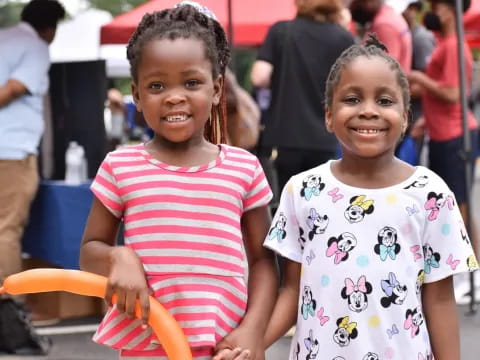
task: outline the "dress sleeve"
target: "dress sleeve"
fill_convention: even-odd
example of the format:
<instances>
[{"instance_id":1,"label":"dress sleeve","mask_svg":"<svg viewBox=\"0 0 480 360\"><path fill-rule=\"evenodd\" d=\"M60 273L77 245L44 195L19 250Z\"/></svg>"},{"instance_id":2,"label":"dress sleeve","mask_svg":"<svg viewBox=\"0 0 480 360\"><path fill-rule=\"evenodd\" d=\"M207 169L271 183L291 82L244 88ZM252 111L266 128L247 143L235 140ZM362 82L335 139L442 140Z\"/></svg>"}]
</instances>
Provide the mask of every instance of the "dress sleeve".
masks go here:
<instances>
[{"instance_id":1,"label":"dress sleeve","mask_svg":"<svg viewBox=\"0 0 480 360\"><path fill-rule=\"evenodd\" d=\"M258 159L256 159L256 165L254 174L249 190L244 198L243 203L244 212L251 210L255 208L268 205L273 196L272 192L267 180L263 169Z\"/></svg>"},{"instance_id":2,"label":"dress sleeve","mask_svg":"<svg viewBox=\"0 0 480 360\"><path fill-rule=\"evenodd\" d=\"M294 181L292 177L284 188L281 195L279 206L273 219L271 227L264 242L264 246L273 250L280 254L280 255L293 261L301 263L303 252L300 240L300 228L295 209L294 196Z\"/></svg>"},{"instance_id":3,"label":"dress sleeve","mask_svg":"<svg viewBox=\"0 0 480 360\"><path fill-rule=\"evenodd\" d=\"M100 166L95 178L92 183L91 188L92 191L99 201L117 218L121 218L123 213L124 205L116 179L110 163L110 158L108 154L107 156Z\"/></svg>"},{"instance_id":4,"label":"dress sleeve","mask_svg":"<svg viewBox=\"0 0 480 360\"><path fill-rule=\"evenodd\" d=\"M443 181L439 177L425 193L426 197L424 205L424 209L426 212L426 222L423 240L423 246L425 281L427 283L434 282L455 274L470 271L474 271L478 269L478 265L460 212L456 201L454 195Z\"/></svg>"}]
</instances>

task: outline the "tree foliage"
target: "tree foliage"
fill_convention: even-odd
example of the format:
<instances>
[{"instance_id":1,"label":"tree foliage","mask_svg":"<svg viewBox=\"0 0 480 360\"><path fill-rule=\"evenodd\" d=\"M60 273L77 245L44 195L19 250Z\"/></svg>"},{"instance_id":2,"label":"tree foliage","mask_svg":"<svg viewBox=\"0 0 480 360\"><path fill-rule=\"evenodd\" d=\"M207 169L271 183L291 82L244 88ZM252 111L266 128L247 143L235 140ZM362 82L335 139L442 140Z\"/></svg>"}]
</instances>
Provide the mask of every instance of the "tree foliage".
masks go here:
<instances>
[{"instance_id":1,"label":"tree foliage","mask_svg":"<svg viewBox=\"0 0 480 360\"><path fill-rule=\"evenodd\" d=\"M7 3L0 2L0 28L5 27L11 26L15 24L19 21L21 12L23 8L24 4L20 3L7 2Z\"/></svg>"}]
</instances>

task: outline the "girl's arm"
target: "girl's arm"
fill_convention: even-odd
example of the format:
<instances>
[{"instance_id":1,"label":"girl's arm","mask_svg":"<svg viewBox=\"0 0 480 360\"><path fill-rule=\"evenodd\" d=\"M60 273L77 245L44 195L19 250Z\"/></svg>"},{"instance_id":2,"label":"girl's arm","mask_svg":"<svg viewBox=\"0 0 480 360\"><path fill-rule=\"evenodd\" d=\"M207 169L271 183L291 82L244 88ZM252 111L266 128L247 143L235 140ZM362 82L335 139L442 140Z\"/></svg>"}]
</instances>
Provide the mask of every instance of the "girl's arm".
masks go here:
<instances>
[{"instance_id":1,"label":"girl's arm","mask_svg":"<svg viewBox=\"0 0 480 360\"><path fill-rule=\"evenodd\" d=\"M278 273L275 258L273 252L264 247L263 243L269 229L271 222L269 207L265 206L250 210L242 216L242 230L249 267L248 284L248 302L246 315L242 321L242 325L247 325L263 336L269 321L274 306L278 288Z\"/></svg>"},{"instance_id":2,"label":"girl's arm","mask_svg":"<svg viewBox=\"0 0 480 360\"><path fill-rule=\"evenodd\" d=\"M117 308L120 312L124 312L131 317L135 317L135 309L136 299L140 300L142 319L145 325L148 321L149 311L149 291L142 263L133 250L123 246L115 246L120 220L113 215L95 196L92 205L85 229L80 250L80 269L109 277L105 297L106 304L111 305L113 293L117 295Z\"/></svg>"},{"instance_id":3,"label":"girl's arm","mask_svg":"<svg viewBox=\"0 0 480 360\"><path fill-rule=\"evenodd\" d=\"M298 308L299 288L301 269L301 264L285 258L284 271L284 284L281 288L274 308L273 313L267 328L264 339L265 348L269 347L280 338L296 323Z\"/></svg>"},{"instance_id":4,"label":"girl's arm","mask_svg":"<svg viewBox=\"0 0 480 360\"><path fill-rule=\"evenodd\" d=\"M424 284L422 293L424 314L428 329L433 353L435 360L460 360L460 351L459 328L456 304L453 289L453 281L451 276L442 280L436 282Z\"/></svg>"},{"instance_id":5,"label":"girl's arm","mask_svg":"<svg viewBox=\"0 0 480 360\"><path fill-rule=\"evenodd\" d=\"M274 254L262 245L268 231L271 220L269 210L267 206L252 209L242 215L242 230L249 267L248 280L248 296L247 311L240 325L217 344L213 360L228 360L232 359L239 360L246 358L259 360L264 359L263 337L277 296L278 278ZM227 349L235 349L240 348L241 354L237 356Z\"/></svg>"}]
</instances>

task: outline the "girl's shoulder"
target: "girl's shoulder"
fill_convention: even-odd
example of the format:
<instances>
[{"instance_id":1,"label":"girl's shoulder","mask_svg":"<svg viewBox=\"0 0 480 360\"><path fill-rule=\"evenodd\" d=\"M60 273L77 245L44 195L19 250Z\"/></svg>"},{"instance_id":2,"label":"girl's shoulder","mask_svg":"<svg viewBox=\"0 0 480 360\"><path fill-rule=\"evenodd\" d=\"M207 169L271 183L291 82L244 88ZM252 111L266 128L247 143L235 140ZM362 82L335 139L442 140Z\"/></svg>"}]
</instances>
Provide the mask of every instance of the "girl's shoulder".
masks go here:
<instances>
[{"instance_id":1,"label":"girl's shoulder","mask_svg":"<svg viewBox=\"0 0 480 360\"><path fill-rule=\"evenodd\" d=\"M448 185L446 183L440 176L430 169L426 167L422 166L417 166L416 169L414 178L411 187L421 188L426 190L434 188L440 189L444 191L449 191Z\"/></svg>"},{"instance_id":2,"label":"girl's shoulder","mask_svg":"<svg viewBox=\"0 0 480 360\"><path fill-rule=\"evenodd\" d=\"M259 161L257 156L245 149L238 147L230 145L224 144L220 144L223 149L227 158L232 159L237 159L240 161L252 161L256 162Z\"/></svg>"},{"instance_id":3,"label":"girl's shoulder","mask_svg":"<svg viewBox=\"0 0 480 360\"><path fill-rule=\"evenodd\" d=\"M146 151L143 144L136 144L134 145L124 145L120 146L116 149L108 153L105 157L104 162L110 163L114 162L131 161L135 159L139 161L144 159Z\"/></svg>"},{"instance_id":4,"label":"girl's shoulder","mask_svg":"<svg viewBox=\"0 0 480 360\"><path fill-rule=\"evenodd\" d=\"M130 156L141 155L145 152L145 149L143 144L136 144L132 145L122 145L118 147L114 150L108 153L106 157L109 157Z\"/></svg>"},{"instance_id":5,"label":"girl's shoulder","mask_svg":"<svg viewBox=\"0 0 480 360\"><path fill-rule=\"evenodd\" d=\"M331 165L331 160L317 166L301 172L296 174L291 177L290 181L295 182L303 182L304 179L314 176L329 177L331 173L330 167Z\"/></svg>"}]
</instances>

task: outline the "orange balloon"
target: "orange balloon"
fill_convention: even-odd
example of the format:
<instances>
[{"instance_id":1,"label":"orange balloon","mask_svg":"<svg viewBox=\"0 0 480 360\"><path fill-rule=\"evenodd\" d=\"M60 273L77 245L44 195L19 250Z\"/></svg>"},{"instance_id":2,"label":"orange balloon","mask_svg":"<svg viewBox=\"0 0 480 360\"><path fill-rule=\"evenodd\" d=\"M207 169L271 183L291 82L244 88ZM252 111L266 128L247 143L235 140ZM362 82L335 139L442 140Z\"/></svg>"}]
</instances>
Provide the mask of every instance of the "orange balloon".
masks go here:
<instances>
[{"instance_id":1,"label":"orange balloon","mask_svg":"<svg viewBox=\"0 0 480 360\"><path fill-rule=\"evenodd\" d=\"M0 293L4 292L13 295L32 293L37 293L55 291L64 291L81 295L103 298L106 290L107 280L104 276L78 270L73 270L42 268L25 271L8 276L4 281L3 287L0 288ZM169 360L192 360L192 355L189 345L183 331L171 314L154 298L150 296L150 313L148 322L157 336L168 356ZM141 314L140 306L137 300L136 309L136 314L139 318Z\"/></svg>"}]
</instances>

